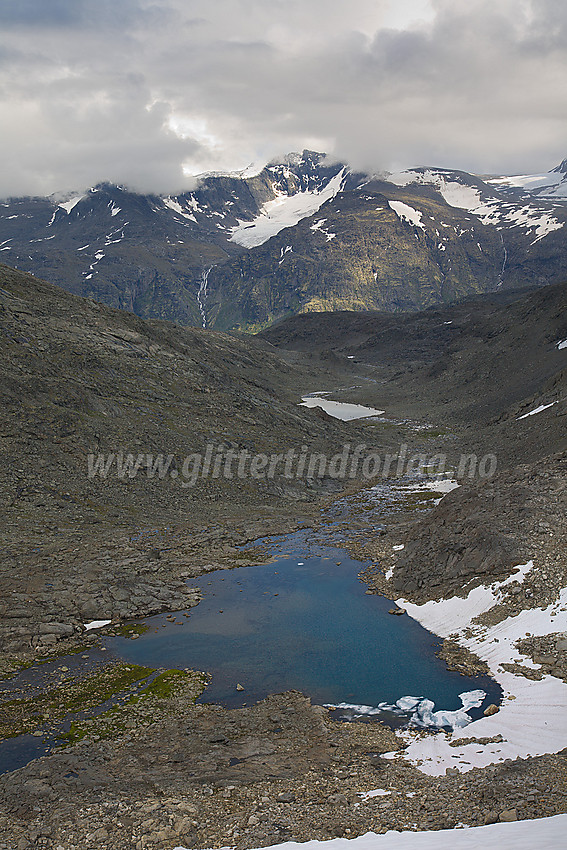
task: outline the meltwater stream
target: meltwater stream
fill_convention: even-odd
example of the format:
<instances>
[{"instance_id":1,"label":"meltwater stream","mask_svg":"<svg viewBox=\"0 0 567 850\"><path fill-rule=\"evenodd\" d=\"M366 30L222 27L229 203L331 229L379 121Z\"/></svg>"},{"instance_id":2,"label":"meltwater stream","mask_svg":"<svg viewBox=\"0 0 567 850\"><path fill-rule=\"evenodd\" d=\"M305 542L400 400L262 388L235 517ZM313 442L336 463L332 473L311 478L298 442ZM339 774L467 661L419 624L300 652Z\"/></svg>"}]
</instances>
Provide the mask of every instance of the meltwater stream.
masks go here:
<instances>
[{"instance_id":1,"label":"meltwater stream","mask_svg":"<svg viewBox=\"0 0 567 850\"><path fill-rule=\"evenodd\" d=\"M305 547L300 533L284 540L287 551L268 564L213 572L190 582L204 591L202 601L186 615L177 613L175 623L161 615L144 620L151 628L138 639L108 638L105 645L123 659L152 667L194 668L211 673L212 679L199 701L237 707L292 688L300 691L319 704L342 706L339 714L346 718L372 716L399 725L404 722L428 726L460 726L479 716L490 702L500 702L500 687L488 677L467 677L450 671L435 654L441 642L408 616L389 616L390 601L368 593L357 575L367 564L351 559L342 549ZM439 712L457 712L445 716Z\"/></svg>"}]
</instances>

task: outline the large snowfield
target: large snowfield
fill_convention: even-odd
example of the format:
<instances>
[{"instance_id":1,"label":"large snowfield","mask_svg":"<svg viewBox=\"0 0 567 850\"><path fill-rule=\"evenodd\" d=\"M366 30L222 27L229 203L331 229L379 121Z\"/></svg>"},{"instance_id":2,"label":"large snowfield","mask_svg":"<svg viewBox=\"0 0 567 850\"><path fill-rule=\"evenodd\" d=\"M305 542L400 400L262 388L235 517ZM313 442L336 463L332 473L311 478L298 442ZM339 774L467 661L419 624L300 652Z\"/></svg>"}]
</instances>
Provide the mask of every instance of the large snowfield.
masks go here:
<instances>
[{"instance_id":1,"label":"large snowfield","mask_svg":"<svg viewBox=\"0 0 567 850\"><path fill-rule=\"evenodd\" d=\"M538 665L515 649L515 643L529 635L538 636L567 631L567 589L563 589L556 601L545 608L533 608L507 618L493 626L482 626L474 623L475 618L498 604L502 589L513 581L521 584L533 565L531 561L519 568L518 572L505 581L473 589L465 599L458 597L417 605L401 599L396 602L426 628L443 637L452 636L487 663L493 676L503 689L503 699L498 713L475 721L466 727L466 738L502 736L502 741L486 744L471 743L456 747L449 744L464 735L462 729L418 739L412 732L403 732L410 742L402 757L408 759L424 773L435 775L444 774L447 768L456 768L462 772L519 757L523 758L556 752L567 746L567 683L547 674L537 681L505 671L501 665L514 662L533 669L540 669Z\"/></svg>"},{"instance_id":2,"label":"large snowfield","mask_svg":"<svg viewBox=\"0 0 567 850\"><path fill-rule=\"evenodd\" d=\"M253 221L240 221L239 225L233 228L230 240L246 248L251 248L262 244L285 228L293 226L303 219L316 213L325 202L335 197L343 185L346 170L344 167L338 174L333 177L321 191L303 191L290 196L284 193L263 205L261 212Z\"/></svg>"}]
</instances>

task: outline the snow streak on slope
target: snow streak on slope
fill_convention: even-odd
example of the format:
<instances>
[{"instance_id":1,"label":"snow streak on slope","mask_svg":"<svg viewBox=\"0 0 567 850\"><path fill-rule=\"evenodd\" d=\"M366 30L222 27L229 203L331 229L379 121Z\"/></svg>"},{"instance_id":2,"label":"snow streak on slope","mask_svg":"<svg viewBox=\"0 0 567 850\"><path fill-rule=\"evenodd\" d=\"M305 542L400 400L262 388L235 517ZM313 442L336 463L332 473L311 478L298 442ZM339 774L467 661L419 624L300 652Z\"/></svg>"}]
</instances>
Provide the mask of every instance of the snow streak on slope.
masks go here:
<instances>
[{"instance_id":1,"label":"snow streak on slope","mask_svg":"<svg viewBox=\"0 0 567 850\"><path fill-rule=\"evenodd\" d=\"M178 200L177 200L169 196L163 199L164 205L178 214L196 223L198 222L192 210L194 207L187 208L190 207L186 200L186 207L182 207Z\"/></svg>"},{"instance_id":2,"label":"snow streak on slope","mask_svg":"<svg viewBox=\"0 0 567 850\"><path fill-rule=\"evenodd\" d=\"M538 241L550 233L563 227L564 223L557 220L547 208L538 207L533 204L518 204L494 196L482 197L480 189L454 179L455 175L450 172L426 169L422 171L410 170L391 175L386 179L395 185L402 187L415 183L433 186L450 206L466 210L480 219L483 224L499 227L523 227L535 235L534 242Z\"/></svg>"},{"instance_id":3,"label":"snow streak on slope","mask_svg":"<svg viewBox=\"0 0 567 850\"><path fill-rule=\"evenodd\" d=\"M284 193L279 194L275 199L264 204L259 215L252 221L239 221L238 225L232 228L230 240L246 248L251 248L262 244L285 228L293 226L303 219L316 213L325 202L335 197L342 189L347 168L343 168L339 173L332 178L322 190L307 191L299 192L290 196Z\"/></svg>"},{"instance_id":4,"label":"snow streak on slope","mask_svg":"<svg viewBox=\"0 0 567 850\"><path fill-rule=\"evenodd\" d=\"M517 421L527 418L540 413L553 406L553 405L559 403L556 401L549 403L540 405L534 409L524 414L519 417L517 417Z\"/></svg>"},{"instance_id":5,"label":"snow streak on slope","mask_svg":"<svg viewBox=\"0 0 567 850\"><path fill-rule=\"evenodd\" d=\"M481 850L541 850L557 850L564 845L565 833L567 829L567 813L547 818L528 820L463 829L451 829L419 832L411 831L389 831L383 835L370 832L353 839L336 838L328 840L313 840L302 843L287 842L270 846L272 850ZM174 850L187 850L187 848L179 847Z\"/></svg>"}]
</instances>

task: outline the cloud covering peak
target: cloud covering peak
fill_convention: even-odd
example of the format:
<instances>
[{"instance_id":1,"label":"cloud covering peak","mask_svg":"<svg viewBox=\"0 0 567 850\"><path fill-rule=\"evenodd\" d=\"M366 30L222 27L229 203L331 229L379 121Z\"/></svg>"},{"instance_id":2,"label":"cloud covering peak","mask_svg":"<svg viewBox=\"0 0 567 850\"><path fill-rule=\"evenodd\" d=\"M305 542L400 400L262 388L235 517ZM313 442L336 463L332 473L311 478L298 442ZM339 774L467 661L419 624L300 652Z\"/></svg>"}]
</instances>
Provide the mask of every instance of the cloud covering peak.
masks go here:
<instances>
[{"instance_id":1,"label":"cloud covering peak","mask_svg":"<svg viewBox=\"0 0 567 850\"><path fill-rule=\"evenodd\" d=\"M567 78L567 7L562 0L277 0L63 0L0 0L0 146L1 168L0 195L43 194L112 181L143 191L174 192L187 186L190 175L206 170L240 168L292 149L323 149L357 167L369 171L429 163L481 172L541 171L567 156L567 122L563 94Z\"/></svg>"}]
</instances>

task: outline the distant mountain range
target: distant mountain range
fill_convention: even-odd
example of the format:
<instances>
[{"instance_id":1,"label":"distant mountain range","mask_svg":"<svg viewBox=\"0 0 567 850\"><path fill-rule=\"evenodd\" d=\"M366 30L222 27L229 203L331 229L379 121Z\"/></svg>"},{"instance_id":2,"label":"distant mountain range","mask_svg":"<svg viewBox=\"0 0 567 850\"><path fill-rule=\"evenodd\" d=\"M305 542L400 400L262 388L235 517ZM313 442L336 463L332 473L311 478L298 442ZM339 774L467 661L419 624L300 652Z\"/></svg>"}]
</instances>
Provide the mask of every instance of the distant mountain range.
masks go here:
<instances>
[{"instance_id":1,"label":"distant mountain range","mask_svg":"<svg viewBox=\"0 0 567 850\"><path fill-rule=\"evenodd\" d=\"M343 309L405 311L454 302L472 294L553 283L567 277L567 159L549 173L516 177L480 177L460 171L436 168L418 168L394 174L371 176L357 173L319 153L305 151L269 164L259 171L202 175L197 189L174 196L141 195L107 183L67 197L9 199L0 204L0 260L14 267L33 273L68 290L149 318L171 319L179 324L256 331L289 314Z\"/></svg>"}]
</instances>

